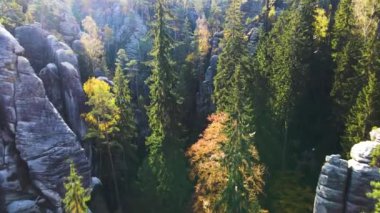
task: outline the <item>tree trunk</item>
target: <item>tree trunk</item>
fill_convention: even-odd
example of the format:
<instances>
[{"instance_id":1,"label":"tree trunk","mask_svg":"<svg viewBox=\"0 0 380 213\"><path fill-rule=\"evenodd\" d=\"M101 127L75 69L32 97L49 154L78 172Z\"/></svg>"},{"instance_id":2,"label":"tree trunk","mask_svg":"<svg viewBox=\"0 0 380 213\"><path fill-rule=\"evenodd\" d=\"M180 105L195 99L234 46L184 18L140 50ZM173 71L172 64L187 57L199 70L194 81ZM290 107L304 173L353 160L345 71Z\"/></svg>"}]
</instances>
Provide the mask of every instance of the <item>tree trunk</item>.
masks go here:
<instances>
[{"instance_id":1,"label":"tree trunk","mask_svg":"<svg viewBox=\"0 0 380 213\"><path fill-rule=\"evenodd\" d=\"M107 142L107 149L110 162L111 166L112 176L114 184L115 196L116 196L117 208L116 212L120 212L121 210L120 204L121 205L119 193L118 183L116 177L114 166L111 150L110 146L111 147L109 142Z\"/></svg>"},{"instance_id":2,"label":"tree trunk","mask_svg":"<svg viewBox=\"0 0 380 213\"><path fill-rule=\"evenodd\" d=\"M282 170L285 170L287 165L286 164L286 156L288 141L288 124L286 120L284 122L284 139L283 143L282 158Z\"/></svg>"}]
</instances>

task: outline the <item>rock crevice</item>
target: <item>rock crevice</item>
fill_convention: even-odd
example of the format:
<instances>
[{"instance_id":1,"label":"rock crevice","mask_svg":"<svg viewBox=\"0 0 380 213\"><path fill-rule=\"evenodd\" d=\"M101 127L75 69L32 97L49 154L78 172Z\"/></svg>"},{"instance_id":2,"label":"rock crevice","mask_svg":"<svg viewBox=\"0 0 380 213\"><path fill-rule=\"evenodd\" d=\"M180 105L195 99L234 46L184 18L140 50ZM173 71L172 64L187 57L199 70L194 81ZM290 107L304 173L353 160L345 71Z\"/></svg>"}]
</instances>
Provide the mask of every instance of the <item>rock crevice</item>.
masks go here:
<instances>
[{"instance_id":1,"label":"rock crevice","mask_svg":"<svg viewBox=\"0 0 380 213\"><path fill-rule=\"evenodd\" d=\"M372 181L379 181L380 177L379 168L371 166L370 163L372 159L371 153L379 144L380 134L377 134L373 131L370 136L374 136L372 141L366 141L356 144L352 147L350 155L352 159L348 160L349 161L342 159L340 155L331 155L326 157L326 161L322 168L316 190L316 195L314 205L314 213L335 213L340 212L345 213L368 212L372 212L375 201L367 197L367 193L371 192L372 189L370 183Z\"/></svg>"},{"instance_id":2,"label":"rock crevice","mask_svg":"<svg viewBox=\"0 0 380 213\"><path fill-rule=\"evenodd\" d=\"M20 210L37 208L36 199L40 197L38 202L45 206L49 206L54 211L61 211L61 200L64 195L64 189L63 185L65 177L69 175L69 160L73 161L79 173L83 178L83 185L90 188L91 176L90 165L84 150L81 146L76 134L69 127L61 115L47 97L43 82L37 75L27 59L21 56L24 50L13 36L0 25L0 99L1 108L6 112L1 114L4 125L0 129L1 158L0 165L0 188L5 191L5 201L9 212L16 212ZM70 75L75 69L70 65L67 69ZM23 181L23 176L27 176L30 181Z\"/></svg>"}]
</instances>

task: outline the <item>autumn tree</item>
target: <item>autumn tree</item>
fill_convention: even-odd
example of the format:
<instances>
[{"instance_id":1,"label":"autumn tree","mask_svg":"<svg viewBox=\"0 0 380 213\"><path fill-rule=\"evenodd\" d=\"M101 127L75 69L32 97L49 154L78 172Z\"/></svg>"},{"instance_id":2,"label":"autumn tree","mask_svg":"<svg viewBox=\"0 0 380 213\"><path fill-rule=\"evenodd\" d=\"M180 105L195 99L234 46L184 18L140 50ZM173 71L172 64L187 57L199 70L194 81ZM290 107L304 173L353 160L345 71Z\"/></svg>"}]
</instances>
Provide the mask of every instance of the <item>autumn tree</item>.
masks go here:
<instances>
[{"instance_id":1,"label":"autumn tree","mask_svg":"<svg viewBox=\"0 0 380 213\"><path fill-rule=\"evenodd\" d=\"M197 47L199 53L201 57L205 57L207 55L210 48L209 39L211 35L210 34L208 26L207 20L203 15L197 19L195 33L196 41L198 46Z\"/></svg>"},{"instance_id":2,"label":"autumn tree","mask_svg":"<svg viewBox=\"0 0 380 213\"><path fill-rule=\"evenodd\" d=\"M66 212L75 213L87 213L88 209L86 202L90 201L90 192L85 189L82 185L82 177L78 175L73 163L71 161L70 166L70 175L67 177L66 182L64 185L66 191L65 196L63 200L64 206Z\"/></svg>"},{"instance_id":3,"label":"autumn tree","mask_svg":"<svg viewBox=\"0 0 380 213\"><path fill-rule=\"evenodd\" d=\"M228 171L223 161L226 154L223 148L226 144L228 140L227 136L225 133L228 117L226 113L211 114L208 119L210 123L204 131L198 141L187 150L186 155L189 159L191 168L190 173L190 177L195 183L195 193L193 203L193 212L215 212L220 199L222 198L223 192L226 189L228 181ZM245 168L243 171L244 177L248 180L252 177L255 177L254 183L247 181L246 183L253 183L247 189L249 194L253 196L251 202L255 202L255 195L262 190L264 167L259 164L255 164L253 170ZM258 154L255 149L252 149L250 153L252 158L257 158Z\"/></svg>"},{"instance_id":4,"label":"autumn tree","mask_svg":"<svg viewBox=\"0 0 380 213\"><path fill-rule=\"evenodd\" d=\"M329 22L329 20L326 14L326 11L322 8L316 8L314 11L314 20L313 24L314 30L314 36L319 40L321 40L327 37Z\"/></svg>"},{"instance_id":5,"label":"autumn tree","mask_svg":"<svg viewBox=\"0 0 380 213\"><path fill-rule=\"evenodd\" d=\"M119 188L115 170L113 156L111 151L111 147L114 143L112 136L119 132L118 123L120 119L120 110L116 103L116 99L115 95L111 91L111 87L105 82L101 80L95 78L91 78L84 84L83 88L89 100L85 103L92 109L88 113L84 114L84 117L89 126L88 132L86 136L89 138L95 138L99 142L101 146L105 146L107 154L109 158L109 163L111 167L112 176L117 206L121 205L120 200Z\"/></svg>"},{"instance_id":6,"label":"autumn tree","mask_svg":"<svg viewBox=\"0 0 380 213\"><path fill-rule=\"evenodd\" d=\"M105 67L104 51L104 47L99 34L99 30L97 25L95 21L93 20L91 16L86 16L82 21L82 25L85 32L85 33L82 34L81 39L80 39L84 47L86 52L90 59L93 72L96 69L104 69Z\"/></svg>"}]
</instances>

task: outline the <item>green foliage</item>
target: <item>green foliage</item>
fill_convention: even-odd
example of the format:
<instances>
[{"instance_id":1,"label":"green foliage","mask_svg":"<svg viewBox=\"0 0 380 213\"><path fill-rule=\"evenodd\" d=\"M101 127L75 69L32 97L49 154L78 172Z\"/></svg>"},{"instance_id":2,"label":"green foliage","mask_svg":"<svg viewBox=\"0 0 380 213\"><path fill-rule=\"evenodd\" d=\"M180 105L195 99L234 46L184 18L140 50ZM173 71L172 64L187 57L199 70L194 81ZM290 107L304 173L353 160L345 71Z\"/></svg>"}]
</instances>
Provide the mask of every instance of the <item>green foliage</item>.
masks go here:
<instances>
[{"instance_id":1,"label":"green foliage","mask_svg":"<svg viewBox=\"0 0 380 213\"><path fill-rule=\"evenodd\" d=\"M115 76L113 80L115 85L113 89L116 99L116 104L120 110L120 119L118 123L118 127L120 131L122 138L128 141L130 144L137 135L136 124L133 108L131 101L131 94L129 86L129 82L125 74L127 72L128 64L128 59L124 49L120 49L117 54L118 56L116 66Z\"/></svg>"},{"instance_id":2,"label":"green foliage","mask_svg":"<svg viewBox=\"0 0 380 213\"><path fill-rule=\"evenodd\" d=\"M380 182L377 182L373 181L372 183L371 181L372 190L373 191L369 193L366 195L370 198L374 199L376 202L375 207L375 211L373 212L378 213L380 212Z\"/></svg>"},{"instance_id":3,"label":"green foliage","mask_svg":"<svg viewBox=\"0 0 380 213\"><path fill-rule=\"evenodd\" d=\"M137 149L136 145L137 131L135 116L134 111L135 108L132 103L128 79L125 74L127 72L128 64L128 59L125 50L120 49L117 54L115 75L113 79L114 85L113 89L115 96L115 102L117 106L120 110L120 118L118 121L117 126L120 131L116 134L115 139L119 142L121 150L119 161L121 161L119 166L115 166L121 170L122 170L120 175L118 177L123 188L126 194L130 188L131 182L135 175L137 171L137 165L139 161L136 153Z\"/></svg>"},{"instance_id":4,"label":"green foliage","mask_svg":"<svg viewBox=\"0 0 380 213\"><path fill-rule=\"evenodd\" d=\"M214 89L213 99L218 111L225 112L229 112L227 108L234 105L232 98L233 96L231 88L232 88L232 83L231 79L238 65L240 65L242 60L242 54L247 54L245 42L246 40L244 34L243 27L241 23L242 15L240 9L240 1L238 0L236 1L232 1L230 6L227 12L227 16L226 21L224 28L224 38L222 41L223 51L219 56L217 68L217 73L214 79L214 83L215 91ZM247 55L244 57L248 57Z\"/></svg>"},{"instance_id":5,"label":"green foliage","mask_svg":"<svg viewBox=\"0 0 380 213\"><path fill-rule=\"evenodd\" d=\"M169 34L167 21L170 16L165 4L163 0L157 0L155 11L156 15L152 32L154 37L153 46L151 53L153 59L151 63L152 72L149 80L150 96L150 103L148 110L149 125L151 130L151 135L145 140L149 151L146 161L140 171L139 176L143 190L146 194L145 199L151 200L150 208L156 212L158 207L162 211L177 212L181 210L185 204L188 191L188 183L186 175L183 148L184 144L180 137L181 129L180 125L176 117L179 113L179 104L181 99L177 93L177 76L174 71L171 53L172 47L172 40Z\"/></svg>"},{"instance_id":6,"label":"green foliage","mask_svg":"<svg viewBox=\"0 0 380 213\"><path fill-rule=\"evenodd\" d=\"M341 139L341 144L345 153L348 154L352 145L365 138L366 134L372 126L377 125L376 117L378 116L378 81L379 75L378 71L379 67L378 52L374 49L378 48L377 33L377 25L379 18L375 11L379 10L373 3L367 2L354 2L350 0L344 0L340 2L339 7L336 13L332 44L333 51L332 55L337 66L335 70L335 78L331 94L334 102L338 128L342 128L344 133Z\"/></svg>"},{"instance_id":7,"label":"green foliage","mask_svg":"<svg viewBox=\"0 0 380 213\"><path fill-rule=\"evenodd\" d=\"M368 78L365 83L356 100L356 103L352 107L346 121L346 126L344 135L342 137L342 145L347 155L352 145L363 140L373 126L379 125L378 117L380 112L378 109L380 108L379 101L380 96L379 92L380 88L378 76L379 75L378 71L380 68L380 63L379 56L376 50L379 46L380 43L376 38L368 41L365 48L362 51L362 57L356 69L361 73Z\"/></svg>"},{"instance_id":8,"label":"green foliage","mask_svg":"<svg viewBox=\"0 0 380 213\"><path fill-rule=\"evenodd\" d=\"M309 187L302 184L302 175L297 172L287 171L273 174L270 180L268 193L271 197L270 212L277 213L297 213L312 212L313 208L313 202L315 195L313 190Z\"/></svg>"},{"instance_id":9,"label":"green foliage","mask_svg":"<svg viewBox=\"0 0 380 213\"><path fill-rule=\"evenodd\" d=\"M70 175L67 177L66 182L64 185L66 192L63 201L65 209L66 212L75 213L87 213L88 209L88 208L86 204L90 199L90 192L84 188L83 187L81 181L82 177L78 175L73 163L71 161L70 166Z\"/></svg>"},{"instance_id":10,"label":"green foliage","mask_svg":"<svg viewBox=\"0 0 380 213\"><path fill-rule=\"evenodd\" d=\"M228 180L225 188L222 193L221 197L216 206L216 210L224 212L259 212L260 208L258 203L257 196L260 192L263 184L261 173L253 170L260 165L259 158L254 145L253 136L255 134L252 99L252 90L251 83L253 79L252 68L250 65L248 51L245 44L245 37L242 24L242 15L240 10L241 0L234 0L230 4L227 14L224 32L224 39L222 40L223 50L219 57L217 71L214 81L215 88L214 95L214 99L218 112L225 112L229 114L229 118L226 125L226 132L227 141L223 147L225 155L222 165L227 170Z\"/></svg>"},{"instance_id":11,"label":"green foliage","mask_svg":"<svg viewBox=\"0 0 380 213\"><path fill-rule=\"evenodd\" d=\"M375 206L375 211L373 212L377 213L380 212L380 182L378 181L372 181L371 184L372 188L372 192L368 193L367 194L368 197L373 199L376 201ZM379 167L380 163L380 146L376 146L374 150L372 150L371 157L372 155L371 165L374 166ZM380 129L376 128L378 129L374 129L373 131L377 131Z\"/></svg>"},{"instance_id":12,"label":"green foliage","mask_svg":"<svg viewBox=\"0 0 380 213\"><path fill-rule=\"evenodd\" d=\"M22 10L22 5L18 2L20 1L12 0L3 0L1 1L0 2L0 24L4 25L8 30L14 29L14 28L23 24L25 20L25 15Z\"/></svg>"},{"instance_id":13,"label":"green foliage","mask_svg":"<svg viewBox=\"0 0 380 213\"><path fill-rule=\"evenodd\" d=\"M291 8L285 11L279 16L277 21L269 33L261 35L255 59L255 67L258 73L257 78L258 91L255 95L256 103L258 103L257 111L260 131L258 131L258 143L259 149L262 149L266 159L272 158L271 164L277 166L279 165L278 157L281 156L281 166L286 168L289 159L288 154L288 150L292 147L290 133L295 122L299 121L295 113L302 113L309 109L300 105L301 101L308 92L307 82L310 80L311 70L312 37L313 31L311 24L313 21L312 7L308 4L303 4L299 7ZM275 158L267 155L277 156ZM281 145L277 144L282 141Z\"/></svg>"},{"instance_id":14,"label":"green foliage","mask_svg":"<svg viewBox=\"0 0 380 213\"><path fill-rule=\"evenodd\" d=\"M345 122L344 120L353 104L355 103L357 95L359 94L362 84L362 74L355 68L360 58L360 50L363 46L361 42L362 38L355 34L354 28L355 22L352 9L352 0L342 0L339 5L338 9L335 16L335 23L333 27L331 44L333 51L332 56L336 65L333 85L331 93L335 106L335 113L337 117L338 126Z\"/></svg>"}]
</instances>

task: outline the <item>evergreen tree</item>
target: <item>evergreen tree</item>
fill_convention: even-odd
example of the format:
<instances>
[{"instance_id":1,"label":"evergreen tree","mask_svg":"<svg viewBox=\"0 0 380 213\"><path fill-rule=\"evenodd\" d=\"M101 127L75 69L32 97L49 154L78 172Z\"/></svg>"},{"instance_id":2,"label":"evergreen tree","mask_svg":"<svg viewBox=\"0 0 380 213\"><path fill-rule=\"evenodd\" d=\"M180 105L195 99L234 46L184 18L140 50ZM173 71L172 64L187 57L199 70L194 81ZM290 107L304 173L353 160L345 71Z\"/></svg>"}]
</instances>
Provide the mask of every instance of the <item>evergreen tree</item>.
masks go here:
<instances>
[{"instance_id":1,"label":"evergreen tree","mask_svg":"<svg viewBox=\"0 0 380 213\"><path fill-rule=\"evenodd\" d=\"M81 181L82 177L78 175L73 163L71 161L70 166L70 174L67 178L67 180L65 184L64 185L66 192L63 201L65 209L66 212L75 213L87 213L88 209L88 208L86 204L90 199L90 195L89 191L88 191L82 187L82 185Z\"/></svg>"},{"instance_id":2,"label":"evergreen tree","mask_svg":"<svg viewBox=\"0 0 380 213\"><path fill-rule=\"evenodd\" d=\"M299 107L299 103L304 96L307 90L306 84L309 80L310 59L312 50L311 48L313 43L312 39L313 31L311 24L313 21L313 9L307 1L303 1L301 7L291 8L283 12L265 39L263 39L258 48L256 60L256 67L260 73L260 77L264 83L260 83L261 87L267 97L260 96L259 99L264 100L265 104L260 108L268 108L266 113L265 122L260 124L268 128L260 133L268 132L269 138L272 137L274 141L282 141L281 152L274 156L282 156L281 162L283 170L287 167L289 144L290 137L289 133L293 124L298 119L294 112L306 110ZM258 142L269 149L274 145L267 146L265 141ZM263 153L271 153L271 151L267 150ZM272 160L279 162L276 158Z\"/></svg>"},{"instance_id":3,"label":"evergreen tree","mask_svg":"<svg viewBox=\"0 0 380 213\"><path fill-rule=\"evenodd\" d=\"M360 50L362 47L361 40L363 40L360 36L355 33L355 21L352 9L352 0L342 0L339 5L338 9L335 16L335 23L333 28L331 45L333 51L332 56L336 66L334 73L335 76L331 93L335 106L335 113L338 127L341 131L343 125L344 127L345 120L351 108L355 103L357 97L363 85L363 75L355 68L357 65L361 54Z\"/></svg>"},{"instance_id":4,"label":"evergreen tree","mask_svg":"<svg viewBox=\"0 0 380 213\"><path fill-rule=\"evenodd\" d=\"M226 22L224 28L224 38L222 41L223 51L219 56L217 68L217 73L214 79L214 85L215 89L213 98L216 105L218 111L227 111L227 108L233 105L232 94L232 77L235 71L237 66L241 63L242 59L242 54L246 54L246 46L244 42L241 42L246 40L244 35L244 31L243 27L241 23L242 15L240 9L241 2L239 0L235 0L231 2L231 3L229 8L227 12Z\"/></svg>"},{"instance_id":5,"label":"evergreen tree","mask_svg":"<svg viewBox=\"0 0 380 213\"><path fill-rule=\"evenodd\" d=\"M117 54L115 75L113 79L114 85L113 89L115 96L115 101L116 105L120 110L120 118L117 124L119 131L115 136L115 138L121 146L121 156L118 160L119 164L118 169L122 171L118 176L119 181L122 188L122 194L130 193L131 185L131 181L135 176L137 172L138 158L136 153L137 149L136 145L137 131L135 116L134 111L135 108L132 103L129 85L129 81L125 75L128 65L128 59L126 53L124 49L120 49ZM122 196L123 199L127 196Z\"/></svg>"},{"instance_id":6,"label":"evergreen tree","mask_svg":"<svg viewBox=\"0 0 380 213\"><path fill-rule=\"evenodd\" d=\"M124 49L120 49L117 54L118 56L116 60L116 67L115 76L113 80L114 84L115 84L113 88L116 100L116 104L120 110L120 119L118 123L118 127L120 131L121 137L129 142L127 143L132 143L134 138L137 136L136 127L135 117L133 111L133 106L131 100L131 94L129 86L129 82L125 74L127 72L128 64L128 59L126 53Z\"/></svg>"},{"instance_id":7,"label":"evergreen tree","mask_svg":"<svg viewBox=\"0 0 380 213\"><path fill-rule=\"evenodd\" d=\"M374 126L379 125L380 105L379 104L380 92L379 78L380 62L379 55L377 51L380 46L380 42L376 38L377 34L375 34L373 38L368 41L364 50L363 51L363 56L356 68L358 72L363 73L367 77L366 84L360 92L356 100L356 102L351 108L345 124L345 131L342 137L342 143L343 151L348 155L352 146L365 138L367 132Z\"/></svg>"},{"instance_id":8,"label":"evergreen tree","mask_svg":"<svg viewBox=\"0 0 380 213\"><path fill-rule=\"evenodd\" d=\"M252 91L251 83L253 82L252 68L250 65L248 51L245 44L246 40L244 34L242 23L242 14L240 8L241 4L241 0L233 0L230 4L227 14L223 42L224 47L219 59L218 64L217 74L214 81L215 89L214 99L218 112L226 112L229 116L226 126L226 133L227 141L223 148L225 155L222 165L227 169L228 178L226 186L216 207L223 212L257 212L260 210L257 199L257 195L261 192L259 187L252 190L251 186L260 186L261 182L258 173L253 171L254 167L260 164L258 156L254 144L253 137L255 133L253 114Z\"/></svg>"},{"instance_id":9,"label":"evergreen tree","mask_svg":"<svg viewBox=\"0 0 380 213\"><path fill-rule=\"evenodd\" d=\"M186 175L183 149L184 143L180 137L181 127L178 122L179 106L181 99L176 92L177 77L173 65L171 53L172 49L172 41L168 31L167 21L169 13L163 0L157 0L155 9L156 15L153 25L153 37L154 35L153 48L151 54L153 58L151 62L152 73L149 80L150 86L150 104L148 108L149 125L151 130L151 134L146 140L146 144L149 152L146 161L141 170L139 175L143 189L148 194L144 195L144 199L151 199L150 211L177 212L181 210L186 201L186 197L188 193L188 183Z\"/></svg>"}]
</instances>

